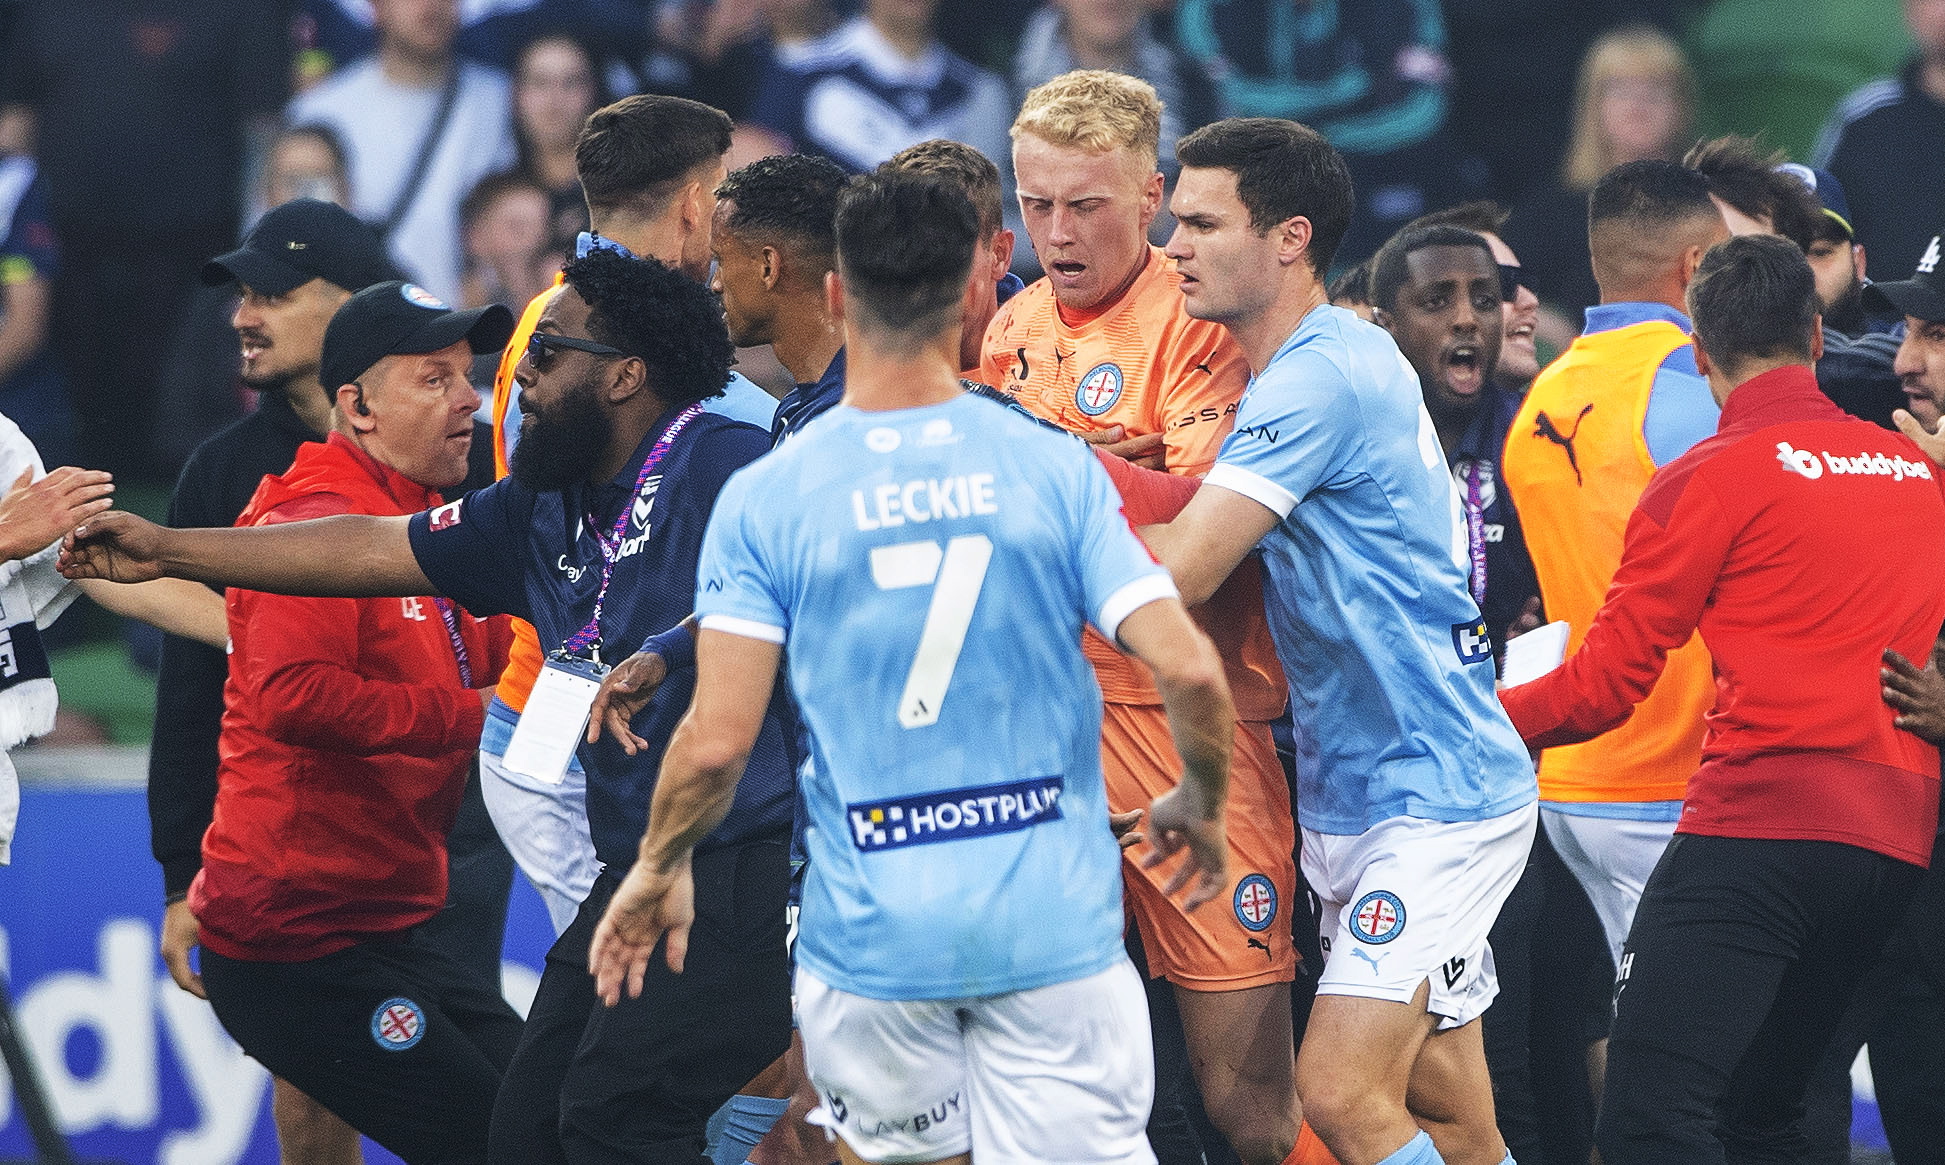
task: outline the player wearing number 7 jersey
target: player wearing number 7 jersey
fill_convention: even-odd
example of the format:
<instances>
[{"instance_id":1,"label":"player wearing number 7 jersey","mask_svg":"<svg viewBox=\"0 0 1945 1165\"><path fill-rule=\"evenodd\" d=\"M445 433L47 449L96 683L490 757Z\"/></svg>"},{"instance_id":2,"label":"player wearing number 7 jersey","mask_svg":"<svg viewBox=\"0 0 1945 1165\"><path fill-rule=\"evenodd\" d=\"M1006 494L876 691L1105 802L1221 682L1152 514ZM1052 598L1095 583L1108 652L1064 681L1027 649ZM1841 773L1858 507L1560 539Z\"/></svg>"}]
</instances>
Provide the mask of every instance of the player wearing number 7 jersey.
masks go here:
<instances>
[{"instance_id":1,"label":"player wearing number 7 jersey","mask_svg":"<svg viewBox=\"0 0 1945 1165\"><path fill-rule=\"evenodd\" d=\"M1223 804L1233 709L1214 648L1189 620L1169 580L1129 530L1108 476L1084 446L961 390L955 375L959 309L978 225L961 191L915 175L881 174L858 181L840 203L831 307L848 326L845 402L729 482L706 536L696 604L701 624L696 698L670 746L639 859L598 929L592 961L604 999L632 992L665 935L670 966L682 965L690 937L689 848L729 806L756 721L783 658L816 754L805 796L810 816L797 988L807 1067L822 1102L815 1118L839 1133L846 1161L1152 1162L1144 1131L1153 1083L1142 986L1122 951L1119 851L1109 832L1099 750L1100 696L1077 642L1087 622L1153 666L1187 771L1182 784L1153 803L1147 827L1159 850L1190 850L1179 880L1195 903L1224 886Z\"/></svg>"}]
</instances>

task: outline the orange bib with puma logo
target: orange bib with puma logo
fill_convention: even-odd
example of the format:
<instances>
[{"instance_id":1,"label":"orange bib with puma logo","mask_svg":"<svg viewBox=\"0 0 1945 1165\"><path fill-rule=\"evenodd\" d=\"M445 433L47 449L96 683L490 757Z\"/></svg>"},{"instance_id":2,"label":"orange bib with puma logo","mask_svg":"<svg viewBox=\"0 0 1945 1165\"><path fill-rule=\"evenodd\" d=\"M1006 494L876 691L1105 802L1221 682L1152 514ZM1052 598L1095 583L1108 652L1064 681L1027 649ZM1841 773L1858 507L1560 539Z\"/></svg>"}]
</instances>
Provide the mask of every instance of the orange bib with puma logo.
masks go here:
<instances>
[{"instance_id":1,"label":"orange bib with puma logo","mask_svg":"<svg viewBox=\"0 0 1945 1165\"><path fill-rule=\"evenodd\" d=\"M1601 606L1621 558L1626 525L1655 468L1643 431L1656 372L1669 355L1691 341L1679 326L1665 320L1652 320L1580 336L1535 379L1508 435L1500 472L1519 515L1548 618L1570 623L1569 654L1577 649ZM1715 697L1712 663L1699 635L1668 656L1666 671L1626 725L1589 742L1545 750L1538 770L1541 800L1583 803L1679 800L1699 762L1705 715Z\"/></svg>"}]
</instances>

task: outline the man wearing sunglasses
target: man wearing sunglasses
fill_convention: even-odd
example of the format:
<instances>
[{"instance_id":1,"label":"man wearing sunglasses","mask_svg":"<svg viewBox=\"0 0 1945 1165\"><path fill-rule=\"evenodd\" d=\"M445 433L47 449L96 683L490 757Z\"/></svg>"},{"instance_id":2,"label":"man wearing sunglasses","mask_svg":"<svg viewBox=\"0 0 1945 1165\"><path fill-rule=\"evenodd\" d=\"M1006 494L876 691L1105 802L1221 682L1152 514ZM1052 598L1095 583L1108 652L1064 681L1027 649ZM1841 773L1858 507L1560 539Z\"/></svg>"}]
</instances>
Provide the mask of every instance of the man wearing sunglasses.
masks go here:
<instances>
[{"instance_id":1,"label":"man wearing sunglasses","mask_svg":"<svg viewBox=\"0 0 1945 1165\"><path fill-rule=\"evenodd\" d=\"M247 530L164 530L125 514L89 522L92 537L115 541L109 554L71 547L70 568L153 576L166 561L206 582L309 593L444 595L475 615L506 613L528 620L561 665L621 654L688 613L696 595L696 563L705 526L724 480L770 448L768 433L703 411L697 405L723 390L732 351L719 309L706 289L667 267L598 251L568 264L564 286L535 324L546 337L519 360L523 438L513 457L513 476L464 499L409 518L342 517ZM489 1160L500 1162L641 1160L699 1165L704 1118L783 1051L789 1039L790 1005L784 944L792 781L779 719L766 716L734 809L694 854L698 924L685 975L653 975L641 998L597 1014L586 961L592 930L617 880L633 863L665 746L692 692L692 676L668 680L625 742L606 739L579 749L588 775L588 822L604 872L574 923L555 944L492 1117ZM524 724L579 736L580 718L536 715L538 696Z\"/></svg>"},{"instance_id":2,"label":"man wearing sunglasses","mask_svg":"<svg viewBox=\"0 0 1945 1165\"><path fill-rule=\"evenodd\" d=\"M713 189L723 180L732 124L723 112L692 100L637 94L591 114L576 143L576 166L587 200L592 228L577 241L578 256L600 251L660 261L699 284L709 277ZM491 708L481 742L481 782L487 806L511 854L544 900L557 934L571 923L600 869L588 834L584 775L576 758L559 783L544 783L510 770L502 761L541 665L542 652L529 628L517 620L513 652ZM498 475L505 476L522 437L522 386L514 373L528 349L527 338L557 293L551 289L534 298L522 312L495 375L492 413L494 458ZM768 429L777 402L747 379L733 373L724 392L705 401L706 411Z\"/></svg>"}]
</instances>

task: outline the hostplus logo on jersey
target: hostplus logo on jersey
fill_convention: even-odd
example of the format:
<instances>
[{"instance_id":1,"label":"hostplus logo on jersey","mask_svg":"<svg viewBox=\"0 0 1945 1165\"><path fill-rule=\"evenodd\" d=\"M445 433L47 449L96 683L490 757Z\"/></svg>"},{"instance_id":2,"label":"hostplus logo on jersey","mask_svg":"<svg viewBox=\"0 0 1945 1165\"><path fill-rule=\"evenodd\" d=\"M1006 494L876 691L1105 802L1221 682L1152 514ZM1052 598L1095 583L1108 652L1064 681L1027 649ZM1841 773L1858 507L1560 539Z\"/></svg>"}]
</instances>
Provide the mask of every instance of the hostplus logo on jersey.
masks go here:
<instances>
[{"instance_id":1,"label":"hostplus logo on jersey","mask_svg":"<svg viewBox=\"0 0 1945 1165\"><path fill-rule=\"evenodd\" d=\"M1890 476L1897 482L1909 480L1933 481L1931 466L1923 461L1913 462L1898 455L1864 451L1854 456L1843 456L1824 451L1814 452L1796 449L1789 442L1777 442L1776 447L1778 460L1785 469L1810 480L1818 480L1827 472L1832 475L1873 476Z\"/></svg>"},{"instance_id":2,"label":"hostplus logo on jersey","mask_svg":"<svg viewBox=\"0 0 1945 1165\"><path fill-rule=\"evenodd\" d=\"M1059 800L1064 782L1057 776L846 805L857 848L868 852L1012 832L1061 818Z\"/></svg>"}]
</instances>

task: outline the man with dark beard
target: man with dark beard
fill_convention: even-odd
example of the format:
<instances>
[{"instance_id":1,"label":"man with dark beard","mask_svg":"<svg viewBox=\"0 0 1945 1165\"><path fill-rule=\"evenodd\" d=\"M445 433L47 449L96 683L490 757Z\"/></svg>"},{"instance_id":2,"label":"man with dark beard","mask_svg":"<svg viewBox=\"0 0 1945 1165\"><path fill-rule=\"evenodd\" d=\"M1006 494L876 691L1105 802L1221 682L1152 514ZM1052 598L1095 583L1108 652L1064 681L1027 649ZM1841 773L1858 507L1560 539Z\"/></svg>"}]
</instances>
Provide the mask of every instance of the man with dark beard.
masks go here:
<instances>
[{"instance_id":1,"label":"man with dark beard","mask_svg":"<svg viewBox=\"0 0 1945 1165\"><path fill-rule=\"evenodd\" d=\"M276 592L449 596L476 616L507 612L531 622L554 659L542 675L549 701L570 697L577 681L687 614L694 602L700 540L718 492L729 475L769 449L769 434L700 409L727 382L732 351L720 310L705 288L659 263L597 251L570 263L518 366L524 419L509 478L460 501L408 518L347 516L248 530L168 530L122 513L93 520L89 537L118 539L105 573L157 574L163 560L205 582ZM594 924L635 855L664 747L691 695L692 673L665 681L626 744L607 739L578 749L588 776L588 820L604 871L578 917L555 945L496 1107L489 1159L510 1162L632 1159L699 1163L705 1117L786 1048L791 1018L784 941L792 786L781 724L769 715L728 821L700 846L694 861L699 925L684 975L653 975L640 999L597 1013L585 960ZM582 721L571 709L565 716L530 717L533 751L566 760L554 747L578 737Z\"/></svg>"},{"instance_id":2,"label":"man with dark beard","mask_svg":"<svg viewBox=\"0 0 1945 1165\"><path fill-rule=\"evenodd\" d=\"M1822 314L1823 353L1816 362L1817 379L1825 394L1846 411L1889 428L1891 413L1907 404L1902 381L1894 367L1904 329L1903 322L1873 317L1865 310L1863 291L1867 284L1865 247L1855 240L1846 193L1832 174L1791 163L1777 168L1801 180L1820 207L1805 255L1814 273Z\"/></svg>"}]
</instances>

